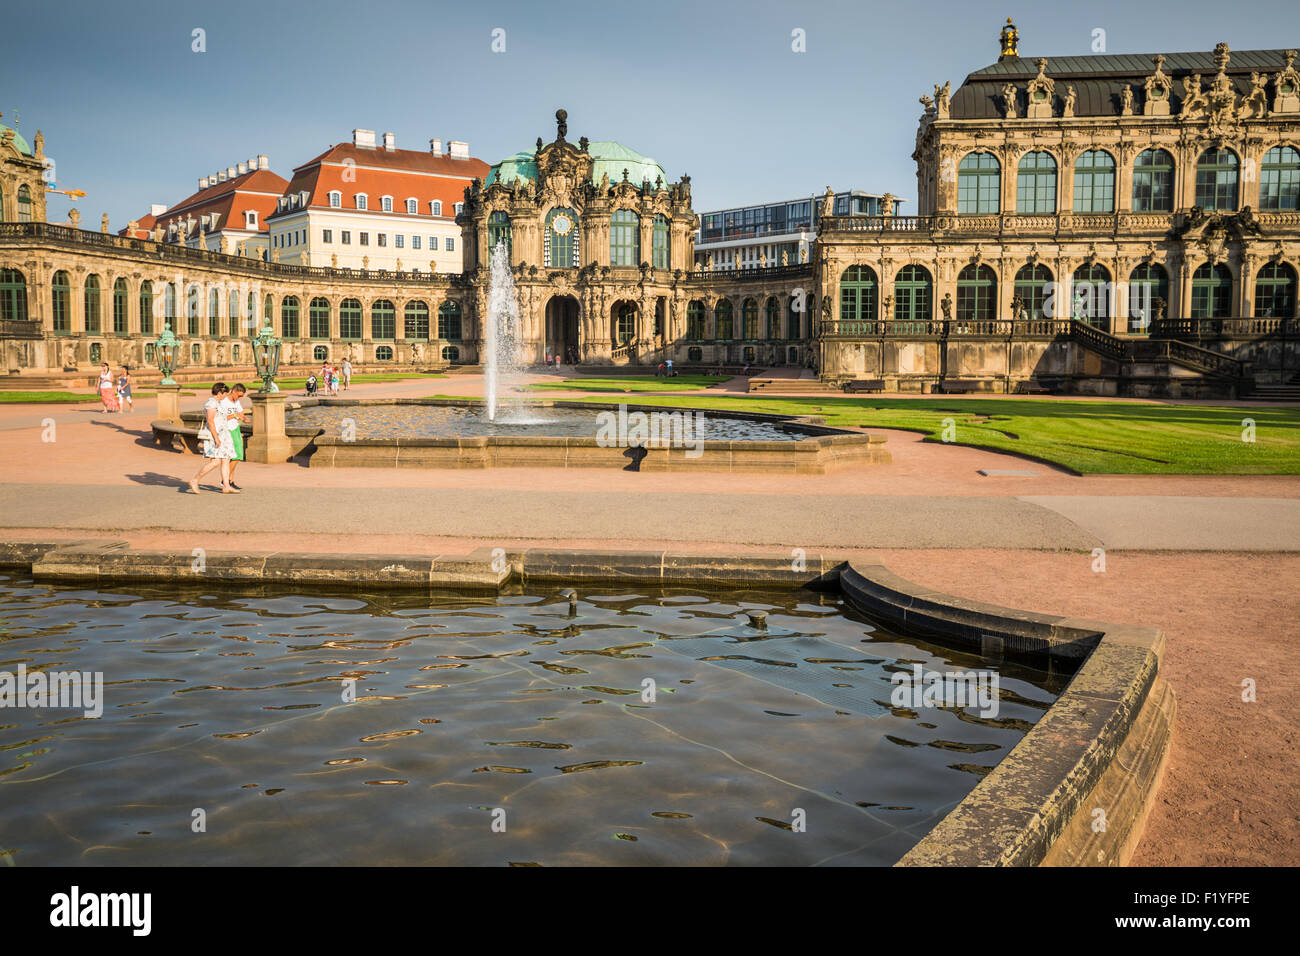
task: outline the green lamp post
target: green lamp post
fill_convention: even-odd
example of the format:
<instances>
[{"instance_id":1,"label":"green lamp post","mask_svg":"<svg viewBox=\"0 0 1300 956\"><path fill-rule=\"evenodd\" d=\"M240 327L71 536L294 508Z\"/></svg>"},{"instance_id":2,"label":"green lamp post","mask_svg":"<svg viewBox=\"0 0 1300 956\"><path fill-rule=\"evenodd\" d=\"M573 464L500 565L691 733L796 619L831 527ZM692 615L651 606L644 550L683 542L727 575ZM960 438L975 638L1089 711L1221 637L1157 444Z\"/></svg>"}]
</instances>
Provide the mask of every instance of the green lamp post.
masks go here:
<instances>
[{"instance_id":1,"label":"green lamp post","mask_svg":"<svg viewBox=\"0 0 1300 956\"><path fill-rule=\"evenodd\" d=\"M165 322L163 331L154 344L156 361L163 376L160 384L166 386L173 386L177 384L172 378L172 374L175 370L179 353L179 343L170 328L170 322Z\"/></svg>"},{"instance_id":2,"label":"green lamp post","mask_svg":"<svg viewBox=\"0 0 1300 956\"><path fill-rule=\"evenodd\" d=\"M281 354L282 340L274 335L273 327L268 319L258 335L251 338L256 372L263 382L261 392L268 393L273 390L274 379L277 373Z\"/></svg>"}]
</instances>

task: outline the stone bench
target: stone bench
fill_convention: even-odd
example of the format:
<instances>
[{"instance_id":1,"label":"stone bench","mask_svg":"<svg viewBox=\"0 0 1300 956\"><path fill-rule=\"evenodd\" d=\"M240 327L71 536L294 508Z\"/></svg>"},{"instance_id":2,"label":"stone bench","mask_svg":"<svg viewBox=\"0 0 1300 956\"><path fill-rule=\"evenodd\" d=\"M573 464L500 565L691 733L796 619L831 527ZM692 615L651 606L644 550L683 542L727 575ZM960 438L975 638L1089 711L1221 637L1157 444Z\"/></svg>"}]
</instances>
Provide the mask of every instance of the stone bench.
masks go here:
<instances>
[{"instance_id":1,"label":"stone bench","mask_svg":"<svg viewBox=\"0 0 1300 956\"><path fill-rule=\"evenodd\" d=\"M844 383L843 390L848 393L865 392L877 392L884 391L885 385L884 380L878 379L855 379Z\"/></svg>"}]
</instances>

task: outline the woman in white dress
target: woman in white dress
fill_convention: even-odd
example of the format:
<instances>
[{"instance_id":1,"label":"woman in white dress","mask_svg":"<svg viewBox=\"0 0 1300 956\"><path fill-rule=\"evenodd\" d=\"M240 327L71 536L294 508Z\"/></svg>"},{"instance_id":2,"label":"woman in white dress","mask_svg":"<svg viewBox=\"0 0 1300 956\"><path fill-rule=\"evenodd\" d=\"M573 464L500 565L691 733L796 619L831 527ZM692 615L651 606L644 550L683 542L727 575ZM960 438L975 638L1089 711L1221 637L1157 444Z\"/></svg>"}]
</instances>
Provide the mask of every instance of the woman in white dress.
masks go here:
<instances>
[{"instance_id":1,"label":"woman in white dress","mask_svg":"<svg viewBox=\"0 0 1300 956\"><path fill-rule=\"evenodd\" d=\"M224 382L217 382L212 386L211 397L204 405L205 421L198 435L203 444L204 463L197 474L188 484L190 492L194 494L200 493L199 482L207 473L220 466L221 471L222 494L238 494L240 490L230 487L230 463L236 453L222 400L230 391Z\"/></svg>"}]
</instances>

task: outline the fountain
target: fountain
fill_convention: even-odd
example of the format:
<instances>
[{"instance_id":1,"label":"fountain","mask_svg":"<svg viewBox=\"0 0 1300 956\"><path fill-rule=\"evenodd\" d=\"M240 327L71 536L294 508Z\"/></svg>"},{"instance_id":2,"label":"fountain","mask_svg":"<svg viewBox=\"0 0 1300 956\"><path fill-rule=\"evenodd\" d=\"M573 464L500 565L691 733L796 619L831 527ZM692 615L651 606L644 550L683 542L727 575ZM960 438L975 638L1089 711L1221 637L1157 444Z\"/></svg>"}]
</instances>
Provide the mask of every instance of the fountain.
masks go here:
<instances>
[{"instance_id":1,"label":"fountain","mask_svg":"<svg viewBox=\"0 0 1300 956\"><path fill-rule=\"evenodd\" d=\"M488 313L484 334L485 362L485 403L489 420L496 421L498 395L504 377L517 370L516 335L519 315L518 302L510 269L508 246L501 240L492 252L490 266Z\"/></svg>"}]
</instances>

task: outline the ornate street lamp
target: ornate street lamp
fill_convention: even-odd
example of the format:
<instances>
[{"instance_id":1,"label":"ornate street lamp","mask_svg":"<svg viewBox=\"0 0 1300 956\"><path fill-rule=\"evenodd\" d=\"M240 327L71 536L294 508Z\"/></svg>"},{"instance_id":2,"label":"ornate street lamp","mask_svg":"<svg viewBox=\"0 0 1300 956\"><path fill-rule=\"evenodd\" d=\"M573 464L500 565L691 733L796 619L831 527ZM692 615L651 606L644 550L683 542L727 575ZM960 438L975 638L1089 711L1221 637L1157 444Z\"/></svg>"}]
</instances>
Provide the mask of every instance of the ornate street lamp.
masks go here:
<instances>
[{"instance_id":1,"label":"ornate street lamp","mask_svg":"<svg viewBox=\"0 0 1300 956\"><path fill-rule=\"evenodd\" d=\"M173 386L177 384L171 377L176 368L179 351L179 343L170 329L170 322L164 322L164 330L154 344L155 350L155 357L163 377L160 384L166 386Z\"/></svg>"},{"instance_id":2,"label":"ornate street lamp","mask_svg":"<svg viewBox=\"0 0 1300 956\"><path fill-rule=\"evenodd\" d=\"M277 373L281 354L282 340L274 335L274 330L268 319L257 336L252 337L251 342L257 375L262 379L263 384L260 390L263 393L270 393Z\"/></svg>"}]
</instances>

